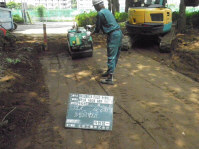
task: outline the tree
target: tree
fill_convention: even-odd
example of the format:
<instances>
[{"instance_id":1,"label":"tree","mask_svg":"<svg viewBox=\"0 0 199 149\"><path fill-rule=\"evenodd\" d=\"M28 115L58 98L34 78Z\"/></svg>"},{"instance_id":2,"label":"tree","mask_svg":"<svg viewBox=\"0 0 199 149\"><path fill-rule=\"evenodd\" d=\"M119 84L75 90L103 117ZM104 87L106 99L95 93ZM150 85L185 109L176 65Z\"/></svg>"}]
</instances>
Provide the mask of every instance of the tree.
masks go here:
<instances>
[{"instance_id":1,"label":"tree","mask_svg":"<svg viewBox=\"0 0 199 149\"><path fill-rule=\"evenodd\" d=\"M77 8L77 0L72 0L71 3L72 7L71 5L72 8Z\"/></svg>"},{"instance_id":2,"label":"tree","mask_svg":"<svg viewBox=\"0 0 199 149\"><path fill-rule=\"evenodd\" d=\"M119 0L112 0L112 13L115 14L115 12L119 12L120 11L120 7Z\"/></svg>"},{"instance_id":3,"label":"tree","mask_svg":"<svg viewBox=\"0 0 199 149\"><path fill-rule=\"evenodd\" d=\"M9 2L8 4L7 2L7 7L11 9L21 9L22 7L21 3Z\"/></svg>"},{"instance_id":4,"label":"tree","mask_svg":"<svg viewBox=\"0 0 199 149\"><path fill-rule=\"evenodd\" d=\"M132 4L139 3L140 3L144 0L140 0L136 2L134 1L136 0L126 0L125 3L125 12L128 12L129 7L132 7L134 5Z\"/></svg>"},{"instance_id":5,"label":"tree","mask_svg":"<svg viewBox=\"0 0 199 149\"><path fill-rule=\"evenodd\" d=\"M28 7L28 9L32 9L31 10L35 9L35 6L31 4L29 4Z\"/></svg>"},{"instance_id":6,"label":"tree","mask_svg":"<svg viewBox=\"0 0 199 149\"><path fill-rule=\"evenodd\" d=\"M111 12L112 10L112 5L111 0L108 0L108 8Z\"/></svg>"},{"instance_id":7,"label":"tree","mask_svg":"<svg viewBox=\"0 0 199 149\"><path fill-rule=\"evenodd\" d=\"M44 19L45 11L45 7L42 5L41 5L37 7L37 11L39 18L40 16L40 21L43 21Z\"/></svg>"},{"instance_id":8,"label":"tree","mask_svg":"<svg viewBox=\"0 0 199 149\"><path fill-rule=\"evenodd\" d=\"M114 14L116 13L114 12L119 12L120 11L120 7L119 0L108 0L108 9Z\"/></svg>"},{"instance_id":9,"label":"tree","mask_svg":"<svg viewBox=\"0 0 199 149\"><path fill-rule=\"evenodd\" d=\"M183 0L181 0L180 3L179 17L178 22L178 31L181 32L185 31L186 25L186 10L185 1Z\"/></svg>"},{"instance_id":10,"label":"tree","mask_svg":"<svg viewBox=\"0 0 199 149\"><path fill-rule=\"evenodd\" d=\"M130 4L130 0L126 0L125 3L125 12L128 12L129 4Z\"/></svg>"}]
</instances>

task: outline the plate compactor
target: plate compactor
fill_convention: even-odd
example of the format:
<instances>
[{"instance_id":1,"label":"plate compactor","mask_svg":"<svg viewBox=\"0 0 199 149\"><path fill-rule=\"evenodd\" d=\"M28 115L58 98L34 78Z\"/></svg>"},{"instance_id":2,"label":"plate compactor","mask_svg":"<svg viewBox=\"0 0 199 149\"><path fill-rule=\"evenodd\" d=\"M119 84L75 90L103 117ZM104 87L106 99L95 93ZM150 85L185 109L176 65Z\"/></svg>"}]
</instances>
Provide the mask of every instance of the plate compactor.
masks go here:
<instances>
[{"instance_id":1,"label":"plate compactor","mask_svg":"<svg viewBox=\"0 0 199 149\"><path fill-rule=\"evenodd\" d=\"M91 25L87 25L86 28L86 29L83 27L77 27L79 26L74 27L68 31L67 40L68 44L69 52L72 58L73 59L85 57L92 57L93 53L93 40L91 36L91 31L89 30L93 27Z\"/></svg>"}]
</instances>

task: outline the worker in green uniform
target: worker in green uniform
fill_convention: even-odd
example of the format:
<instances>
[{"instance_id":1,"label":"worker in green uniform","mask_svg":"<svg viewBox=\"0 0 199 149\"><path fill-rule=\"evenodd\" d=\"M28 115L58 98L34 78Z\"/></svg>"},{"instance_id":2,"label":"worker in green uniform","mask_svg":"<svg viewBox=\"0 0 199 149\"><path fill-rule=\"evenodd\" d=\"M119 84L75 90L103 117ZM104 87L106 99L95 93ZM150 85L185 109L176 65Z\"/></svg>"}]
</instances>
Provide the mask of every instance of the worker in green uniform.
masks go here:
<instances>
[{"instance_id":1,"label":"worker in green uniform","mask_svg":"<svg viewBox=\"0 0 199 149\"><path fill-rule=\"evenodd\" d=\"M102 77L106 77L107 78L100 81L102 82L100 83L113 85L114 84L113 80L113 76L118 60L120 53L122 40L122 36L123 36L119 25L116 21L112 13L107 9L105 9L103 0L92 0L93 5L98 13L97 16L97 18L95 30L93 33L99 33L99 32L101 29L104 34L107 34L107 52L108 62L107 60L108 69L103 75L102 73Z\"/></svg>"}]
</instances>

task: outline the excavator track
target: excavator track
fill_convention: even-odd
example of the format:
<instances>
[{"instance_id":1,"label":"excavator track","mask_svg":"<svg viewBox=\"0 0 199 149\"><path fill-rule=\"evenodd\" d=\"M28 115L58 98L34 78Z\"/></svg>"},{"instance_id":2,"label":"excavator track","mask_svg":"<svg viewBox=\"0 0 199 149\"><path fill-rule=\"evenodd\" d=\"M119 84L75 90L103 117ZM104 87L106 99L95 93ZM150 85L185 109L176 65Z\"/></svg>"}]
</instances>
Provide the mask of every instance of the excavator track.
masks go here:
<instances>
[{"instance_id":1,"label":"excavator track","mask_svg":"<svg viewBox=\"0 0 199 149\"><path fill-rule=\"evenodd\" d=\"M168 52L168 53L172 51L172 49L173 51L175 47L177 42L176 41L176 34L175 25L173 25L171 31L165 35L161 37L160 38L159 48L160 52Z\"/></svg>"}]
</instances>

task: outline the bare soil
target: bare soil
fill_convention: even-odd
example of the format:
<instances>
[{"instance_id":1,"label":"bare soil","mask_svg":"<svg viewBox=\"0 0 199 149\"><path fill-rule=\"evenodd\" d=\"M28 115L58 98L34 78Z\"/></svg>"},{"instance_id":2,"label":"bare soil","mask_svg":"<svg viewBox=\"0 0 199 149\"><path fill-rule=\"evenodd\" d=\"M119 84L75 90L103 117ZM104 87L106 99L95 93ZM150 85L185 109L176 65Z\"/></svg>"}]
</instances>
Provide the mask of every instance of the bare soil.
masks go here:
<instances>
[{"instance_id":1,"label":"bare soil","mask_svg":"<svg viewBox=\"0 0 199 149\"><path fill-rule=\"evenodd\" d=\"M174 61L173 54L160 54L155 45L148 43L135 45L136 47L126 52L122 52L115 75L115 85L111 86L103 85L99 83L101 73L106 70L106 52L105 37L101 35L94 37L94 57L72 60L67 50L66 36L50 36L48 40L49 41L48 50L40 54L36 52L41 50L37 43L41 42L41 37L22 37L24 42L34 49L31 54L20 52L23 55L28 55L26 63L9 67L11 75L8 75L7 79L11 79L15 78L9 86L3 85L4 89L1 93L0 103L1 111L0 117L1 119L11 110L15 107L18 107L6 118L10 122L0 130L1 137L0 148L33 149L47 148L58 149L130 149L134 148L143 149L194 149L199 148L198 142L199 134L199 83L183 75L172 69ZM79 93L105 95L111 95L115 97L113 131L94 131L75 129L68 129L64 128L65 119L67 110L69 93ZM7 65L2 67L6 69L2 74L1 78L7 75Z\"/></svg>"},{"instance_id":2,"label":"bare soil","mask_svg":"<svg viewBox=\"0 0 199 149\"><path fill-rule=\"evenodd\" d=\"M44 84L42 71L35 45L29 42L29 41L34 39L23 36L24 37L18 37L18 40L15 46L13 47L6 48L6 51L1 51L1 60L0 68L1 66L0 81L0 123L4 118L4 122L7 121L7 123L0 127L0 148L5 149L14 148L17 141L20 139L27 137L30 133L30 131L45 114L47 110L46 102L48 98L48 94Z\"/></svg>"},{"instance_id":3,"label":"bare soil","mask_svg":"<svg viewBox=\"0 0 199 149\"><path fill-rule=\"evenodd\" d=\"M136 44L134 48L135 51L145 56L152 58L152 59L157 61L164 65L165 65L189 77L194 80L199 82L199 31L196 29L192 29L183 34L177 34L177 45L175 50L170 53L161 53L158 51L158 47L156 44L152 43L149 41L145 41L144 43L141 41L137 43Z\"/></svg>"},{"instance_id":4,"label":"bare soil","mask_svg":"<svg viewBox=\"0 0 199 149\"><path fill-rule=\"evenodd\" d=\"M172 56L173 68L191 78L197 81L199 81L199 30L191 30L184 34L179 34L178 37L178 45L177 49L173 52Z\"/></svg>"}]
</instances>

